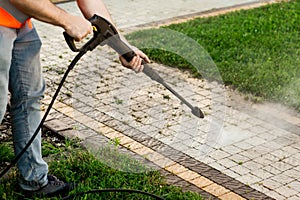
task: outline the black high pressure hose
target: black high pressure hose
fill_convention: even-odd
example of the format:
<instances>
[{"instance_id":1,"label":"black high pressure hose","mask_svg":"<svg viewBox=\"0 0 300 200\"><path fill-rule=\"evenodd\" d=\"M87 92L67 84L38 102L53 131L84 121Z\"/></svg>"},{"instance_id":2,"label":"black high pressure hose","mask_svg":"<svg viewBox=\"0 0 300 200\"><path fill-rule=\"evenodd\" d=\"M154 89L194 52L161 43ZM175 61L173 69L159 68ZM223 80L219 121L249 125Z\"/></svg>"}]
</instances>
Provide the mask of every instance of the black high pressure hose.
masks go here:
<instances>
[{"instance_id":1,"label":"black high pressure hose","mask_svg":"<svg viewBox=\"0 0 300 200\"><path fill-rule=\"evenodd\" d=\"M88 50L81 50L71 62L66 71L58 86L52 99L39 125L34 133L26 145L22 150L11 162L9 166L8 166L1 172L0 177L1 178L16 164L21 157L27 150L34 140L38 134L44 123L53 106L56 99L69 73L80 59L87 51ZM120 192L133 193L137 193L145 195L153 198L159 200L164 200L164 199L156 195L142 191L129 189L115 188L112 188L108 189L101 189L91 190L84 192L82 192L62 198L63 200L72 198L86 194L100 193L109 192Z\"/></svg>"},{"instance_id":2,"label":"black high pressure hose","mask_svg":"<svg viewBox=\"0 0 300 200\"><path fill-rule=\"evenodd\" d=\"M21 157L27 150L37 136L45 121L65 81L69 73L80 59L87 51L91 51L100 45L102 46L106 44L112 48L125 58L129 63L135 55L134 51L133 51L121 40L115 27L108 21L100 16L94 15L90 20L93 26L94 32L93 38L88 41L85 45L79 49L76 46L73 38L69 36L65 31L64 34L65 39L71 50L78 53L74 59L72 60L65 73L43 117L39 125L31 138L26 145L18 155L11 161L10 165L3 170L0 174L0 178L2 178L18 161ZM181 100L181 102L187 105L191 110L192 114L200 118L204 118L204 115L201 110L197 107L193 106L175 91L168 85L164 81L154 70L145 63L143 63L144 65L143 73L149 77L153 80L161 84ZM67 199L85 194L97 193L110 192L117 192L138 193L146 195L154 198L160 200L164 200L161 197L145 192L137 190L125 189L100 189L98 190L92 190L84 192L79 193L74 195L63 198L63 199Z\"/></svg>"}]
</instances>

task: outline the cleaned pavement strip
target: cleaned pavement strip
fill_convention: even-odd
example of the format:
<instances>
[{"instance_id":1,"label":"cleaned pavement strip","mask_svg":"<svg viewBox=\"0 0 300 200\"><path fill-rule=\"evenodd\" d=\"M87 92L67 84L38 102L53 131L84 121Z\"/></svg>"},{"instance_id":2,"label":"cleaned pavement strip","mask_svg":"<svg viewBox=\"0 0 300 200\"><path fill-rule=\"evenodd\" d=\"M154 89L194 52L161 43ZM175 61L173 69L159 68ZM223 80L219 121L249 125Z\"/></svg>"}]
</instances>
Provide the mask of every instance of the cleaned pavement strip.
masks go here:
<instances>
[{"instance_id":1,"label":"cleaned pavement strip","mask_svg":"<svg viewBox=\"0 0 300 200\"><path fill-rule=\"evenodd\" d=\"M70 75L52 112L48 119L47 126L67 136L77 136L83 139L86 145L91 144L94 150L111 140L118 138L123 146L122 150L128 152L147 163L156 167L166 174L171 183L182 186L187 189L196 191L207 197L219 199L299 199L300 171L300 142L299 133L300 121L299 114L287 110L283 107L274 104L258 105L245 101L242 97L220 85L192 78L187 74L165 66L155 64L151 65L181 94L204 110L206 116L205 120L194 119L188 109L162 87L141 74L135 74L119 65L117 55L106 46L89 53L83 58ZM65 68L76 54L69 50L63 39L62 32L59 28L36 22L43 44L42 55L42 63L47 84L47 95L53 94ZM131 19L130 13L123 10L118 11L124 5L119 3L119 9L108 2L117 23L126 31L126 23L122 22L123 19ZM137 16L139 24L132 21L128 29L155 21L141 14ZM167 11L176 15L166 15L167 19L181 15L192 16L187 13L181 13L174 8ZM61 4L69 10L74 10L74 3ZM49 102L49 95L44 102ZM157 21L165 21L160 17ZM126 14L121 15L117 12Z\"/></svg>"}]
</instances>

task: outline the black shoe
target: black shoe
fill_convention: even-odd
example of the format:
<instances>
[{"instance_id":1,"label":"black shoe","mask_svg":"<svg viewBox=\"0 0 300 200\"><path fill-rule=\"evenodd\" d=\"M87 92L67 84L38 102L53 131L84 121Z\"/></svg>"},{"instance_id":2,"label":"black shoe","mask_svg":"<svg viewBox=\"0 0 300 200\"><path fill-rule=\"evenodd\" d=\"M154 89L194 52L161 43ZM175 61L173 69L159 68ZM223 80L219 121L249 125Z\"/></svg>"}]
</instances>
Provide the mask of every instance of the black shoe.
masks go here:
<instances>
[{"instance_id":1,"label":"black shoe","mask_svg":"<svg viewBox=\"0 0 300 200\"><path fill-rule=\"evenodd\" d=\"M60 196L67 195L69 191L73 190L75 186L74 184L65 183L62 181L61 181L54 176L52 175L48 175L48 184L42 188L36 191L25 191L25 196L28 197L34 197L32 196L41 197L52 197L62 195Z\"/></svg>"}]
</instances>

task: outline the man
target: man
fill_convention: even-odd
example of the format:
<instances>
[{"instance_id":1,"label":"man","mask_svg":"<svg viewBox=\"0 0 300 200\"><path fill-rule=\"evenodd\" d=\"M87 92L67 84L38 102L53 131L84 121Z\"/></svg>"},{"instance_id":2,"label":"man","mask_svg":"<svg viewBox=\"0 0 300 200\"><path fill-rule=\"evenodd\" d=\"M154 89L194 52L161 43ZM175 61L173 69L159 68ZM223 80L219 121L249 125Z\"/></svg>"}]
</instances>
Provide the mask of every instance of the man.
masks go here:
<instances>
[{"instance_id":1,"label":"man","mask_svg":"<svg viewBox=\"0 0 300 200\"><path fill-rule=\"evenodd\" d=\"M13 137L15 152L17 154L22 150L35 131L40 121L40 106L39 102L44 93L45 85L41 72L39 57L41 43L36 31L29 19L32 18L61 27L71 36L76 40L79 41L92 32L92 28L91 24L87 19L91 17L95 14L102 16L111 21L110 15L104 4L101 0L77 0L78 5L85 18L72 15L54 5L48 0L0 0L0 95L0 121L2 121L6 109L8 92L11 92L11 108ZM17 166L20 172L19 185L26 193L51 196L70 190L69 185L48 174L48 167L41 155L41 134L39 134L31 145L18 162ZM150 62L147 56L142 52L137 49L135 58L129 63L124 59L120 57L121 62L124 66L132 69L136 72L142 71L143 67L141 64L143 60Z\"/></svg>"}]
</instances>

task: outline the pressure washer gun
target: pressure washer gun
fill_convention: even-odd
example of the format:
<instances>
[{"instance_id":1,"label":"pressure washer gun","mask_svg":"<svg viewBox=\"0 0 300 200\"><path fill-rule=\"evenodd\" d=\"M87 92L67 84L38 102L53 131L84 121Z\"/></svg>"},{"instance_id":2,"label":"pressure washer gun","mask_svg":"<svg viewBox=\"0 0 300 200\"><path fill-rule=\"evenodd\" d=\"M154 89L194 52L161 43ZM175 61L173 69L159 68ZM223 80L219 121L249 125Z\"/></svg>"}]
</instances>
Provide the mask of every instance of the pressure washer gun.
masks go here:
<instances>
[{"instance_id":1,"label":"pressure washer gun","mask_svg":"<svg viewBox=\"0 0 300 200\"><path fill-rule=\"evenodd\" d=\"M122 41L118 32L116 28L106 19L98 15L94 15L93 17L89 19L93 27L93 37L86 43L81 47L77 48L75 44L75 40L64 31L64 36L67 43L71 50L75 52L81 52L81 51L85 52L94 50L98 45L102 46L107 45L113 49L120 55L126 59L126 61L130 62L136 54L126 43ZM175 91L160 77L158 73L151 68L147 63L143 62L144 67L142 72L153 80L161 84L171 92L178 98L186 105L191 109L192 114L200 118L204 118L203 112L197 107L193 106Z\"/></svg>"}]
</instances>

